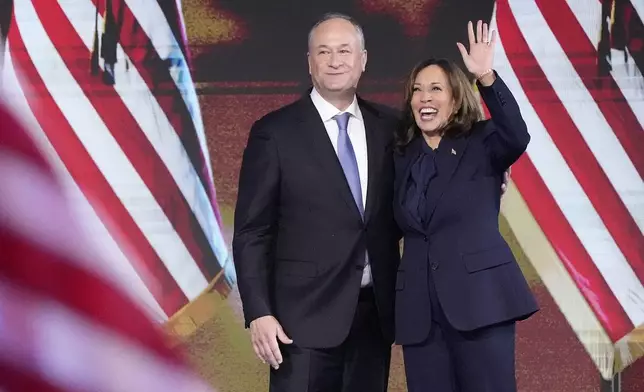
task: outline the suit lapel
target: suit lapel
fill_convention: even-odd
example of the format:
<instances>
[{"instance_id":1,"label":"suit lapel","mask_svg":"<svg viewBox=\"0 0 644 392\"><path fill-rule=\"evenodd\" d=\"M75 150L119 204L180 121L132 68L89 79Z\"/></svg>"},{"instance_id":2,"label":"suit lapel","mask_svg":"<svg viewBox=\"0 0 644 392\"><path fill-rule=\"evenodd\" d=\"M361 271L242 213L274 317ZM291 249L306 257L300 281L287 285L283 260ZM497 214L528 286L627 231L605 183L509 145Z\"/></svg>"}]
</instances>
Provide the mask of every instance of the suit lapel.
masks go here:
<instances>
[{"instance_id":1,"label":"suit lapel","mask_svg":"<svg viewBox=\"0 0 644 392\"><path fill-rule=\"evenodd\" d=\"M377 207L379 191L378 191L381 178L379 174L382 168L385 149L385 137L387 130L382 130L382 123L379 118L378 114L366 105L363 100L358 99L361 112L363 117L366 135L368 163L368 180L365 213L365 223L367 223L373 214Z\"/></svg>"},{"instance_id":2,"label":"suit lapel","mask_svg":"<svg viewBox=\"0 0 644 392\"><path fill-rule=\"evenodd\" d=\"M439 166L441 171L438 176L430 186L435 191L428 192L429 197L433 198L431 204L433 207L428 216L428 220L430 225L434 213L445 191L449 185L466 150L470 138L466 137L452 138L446 137L441 140L440 149L441 150Z\"/></svg>"},{"instance_id":3,"label":"suit lapel","mask_svg":"<svg viewBox=\"0 0 644 392\"><path fill-rule=\"evenodd\" d=\"M305 144L309 149L322 169L322 173L326 176L332 186L336 188L342 198L348 206L356 215L358 219L362 219L359 211L354 201L351 191L336 153L330 140L325 127L313 103L308 95L300 99L300 108L299 127L303 131L299 133L305 138Z\"/></svg>"},{"instance_id":4,"label":"suit lapel","mask_svg":"<svg viewBox=\"0 0 644 392\"><path fill-rule=\"evenodd\" d=\"M404 165L403 164L404 169L402 170L395 186L399 190L396 202L399 211L403 214L408 226L421 233L426 232L414 216L409 212L404 203L406 198L407 188L406 182L409 178L412 166L418 157L420 152L420 143L424 143L421 138L417 138L410 143L405 150L403 159Z\"/></svg>"}]
</instances>

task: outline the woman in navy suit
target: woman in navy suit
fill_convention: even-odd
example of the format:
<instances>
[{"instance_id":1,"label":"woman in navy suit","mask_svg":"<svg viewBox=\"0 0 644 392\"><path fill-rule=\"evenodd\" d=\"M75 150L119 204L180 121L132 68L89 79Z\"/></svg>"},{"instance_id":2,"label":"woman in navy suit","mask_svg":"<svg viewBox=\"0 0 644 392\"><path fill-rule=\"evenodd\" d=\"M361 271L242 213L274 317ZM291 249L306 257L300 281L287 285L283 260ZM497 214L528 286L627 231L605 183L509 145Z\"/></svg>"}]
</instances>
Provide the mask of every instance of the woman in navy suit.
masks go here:
<instances>
[{"instance_id":1,"label":"woman in navy suit","mask_svg":"<svg viewBox=\"0 0 644 392\"><path fill-rule=\"evenodd\" d=\"M515 369L515 322L527 318L538 310L538 306L509 247L499 232L498 221L501 188L504 173L526 150L530 137L516 101L497 73L492 69L495 37L488 41L488 26L478 21L475 35L472 23L468 23L469 53L461 43L457 44L468 71L476 76L476 84L491 115L491 120L484 121L474 90L463 72L450 61L432 59L421 62L411 73L407 86L403 123L397 134L395 205L396 220L404 233L404 251L398 272L396 286L396 340L403 348L408 390L412 392L516 392Z\"/></svg>"}]
</instances>

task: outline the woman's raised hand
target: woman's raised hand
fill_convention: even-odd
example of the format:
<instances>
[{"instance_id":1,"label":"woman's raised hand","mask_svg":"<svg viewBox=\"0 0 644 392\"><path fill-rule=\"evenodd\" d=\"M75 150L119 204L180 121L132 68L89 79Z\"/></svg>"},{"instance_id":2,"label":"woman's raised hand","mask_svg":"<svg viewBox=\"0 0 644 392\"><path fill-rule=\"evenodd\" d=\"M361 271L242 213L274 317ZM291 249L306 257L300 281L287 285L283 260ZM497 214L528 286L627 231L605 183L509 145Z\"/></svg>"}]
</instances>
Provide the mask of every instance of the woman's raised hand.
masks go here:
<instances>
[{"instance_id":1,"label":"woman's raised hand","mask_svg":"<svg viewBox=\"0 0 644 392\"><path fill-rule=\"evenodd\" d=\"M480 20L477 22L476 35L475 37L472 21L468 22L469 54L463 44L457 41L457 44L465 65L469 72L479 78L492 71L494 52L494 47L496 40L496 30L490 36L487 24Z\"/></svg>"}]
</instances>

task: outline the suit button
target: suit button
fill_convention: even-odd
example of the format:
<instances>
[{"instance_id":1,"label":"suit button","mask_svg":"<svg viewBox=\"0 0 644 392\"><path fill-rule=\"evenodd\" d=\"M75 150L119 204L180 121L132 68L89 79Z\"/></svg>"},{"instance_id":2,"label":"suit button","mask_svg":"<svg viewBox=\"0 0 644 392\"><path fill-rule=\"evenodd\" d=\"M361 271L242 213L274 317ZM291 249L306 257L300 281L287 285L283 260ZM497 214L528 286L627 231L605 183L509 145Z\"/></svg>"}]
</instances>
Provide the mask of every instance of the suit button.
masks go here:
<instances>
[{"instance_id":1,"label":"suit button","mask_svg":"<svg viewBox=\"0 0 644 392\"><path fill-rule=\"evenodd\" d=\"M423 237L424 242L428 242L428 237L426 236Z\"/></svg>"},{"instance_id":2,"label":"suit button","mask_svg":"<svg viewBox=\"0 0 644 392\"><path fill-rule=\"evenodd\" d=\"M437 262L432 262L431 265L431 269L435 271L436 270L438 269L439 265Z\"/></svg>"}]
</instances>

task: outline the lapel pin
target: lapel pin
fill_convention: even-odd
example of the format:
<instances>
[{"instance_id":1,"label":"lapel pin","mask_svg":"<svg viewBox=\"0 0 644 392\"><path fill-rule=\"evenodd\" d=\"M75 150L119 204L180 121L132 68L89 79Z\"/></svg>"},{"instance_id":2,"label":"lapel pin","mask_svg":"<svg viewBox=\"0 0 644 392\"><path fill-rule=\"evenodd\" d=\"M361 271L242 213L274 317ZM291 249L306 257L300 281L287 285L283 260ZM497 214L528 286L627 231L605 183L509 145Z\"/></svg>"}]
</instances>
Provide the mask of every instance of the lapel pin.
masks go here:
<instances>
[{"instance_id":1,"label":"lapel pin","mask_svg":"<svg viewBox=\"0 0 644 392\"><path fill-rule=\"evenodd\" d=\"M452 148L451 150L451 154L454 155L456 155L456 151Z\"/></svg>"}]
</instances>

